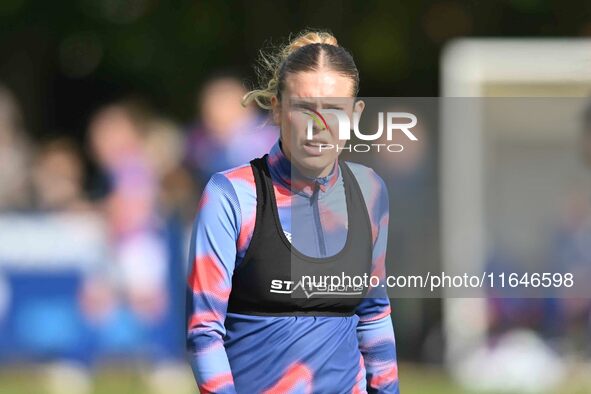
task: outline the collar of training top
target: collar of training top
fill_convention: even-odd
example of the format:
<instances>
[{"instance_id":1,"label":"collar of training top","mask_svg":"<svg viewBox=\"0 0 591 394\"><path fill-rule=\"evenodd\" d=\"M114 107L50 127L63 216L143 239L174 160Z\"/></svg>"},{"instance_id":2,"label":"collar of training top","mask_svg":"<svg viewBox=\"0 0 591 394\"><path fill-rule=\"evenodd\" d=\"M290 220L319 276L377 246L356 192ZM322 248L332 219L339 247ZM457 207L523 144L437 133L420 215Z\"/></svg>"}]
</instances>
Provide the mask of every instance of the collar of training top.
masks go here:
<instances>
[{"instance_id":1,"label":"collar of training top","mask_svg":"<svg viewBox=\"0 0 591 394\"><path fill-rule=\"evenodd\" d=\"M326 192L335 185L340 175L339 170L338 162L335 162L329 175L325 177L312 178L304 176L292 164L282 151L280 138L278 139L272 147L269 153L268 160L269 169L273 177L278 179L294 192L299 192L311 197L317 183L321 192Z\"/></svg>"}]
</instances>

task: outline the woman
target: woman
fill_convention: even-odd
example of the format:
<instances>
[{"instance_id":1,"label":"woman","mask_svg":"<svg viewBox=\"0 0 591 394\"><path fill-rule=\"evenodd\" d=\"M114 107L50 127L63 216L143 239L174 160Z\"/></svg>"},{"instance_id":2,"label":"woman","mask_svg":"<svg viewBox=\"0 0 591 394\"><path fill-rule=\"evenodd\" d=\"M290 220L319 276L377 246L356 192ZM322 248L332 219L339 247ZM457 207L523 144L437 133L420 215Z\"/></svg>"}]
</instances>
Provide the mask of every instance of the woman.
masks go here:
<instances>
[{"instance_id":1,"label":"woman","mask_svg":"<svg viewBox=\"0 0 591 394\"><path fill-rule=\"evenodd\" d=\"M267 155L248 164L213 175L206 186L192 237L188 301L188 346L192 355L192 367L201 393L361 393L365 392L398 393L398 384L395 342L390 315L390 305L383 286L363 290L364 298L330 295L326 298L295 295L296 275L315 273L338 273L340 265L356 275L371 274L384 278L388 219L388 197L384 183L372 170L362 165L338 161L338 149L319 149L319 144L344 146L332 119L322 117L318 110L325 108L339 109L348 113L363 111L363 101L355 101L360 78L351 55L328 32L302 32L274 57L263 57L271 76L264 88L250 92L244 98L244 105L252 101L272 111L272 118L280 127L280 138ZM313 139L306 139L309 114L317 114L313 129Z\"/></svg>"}]
</instances>

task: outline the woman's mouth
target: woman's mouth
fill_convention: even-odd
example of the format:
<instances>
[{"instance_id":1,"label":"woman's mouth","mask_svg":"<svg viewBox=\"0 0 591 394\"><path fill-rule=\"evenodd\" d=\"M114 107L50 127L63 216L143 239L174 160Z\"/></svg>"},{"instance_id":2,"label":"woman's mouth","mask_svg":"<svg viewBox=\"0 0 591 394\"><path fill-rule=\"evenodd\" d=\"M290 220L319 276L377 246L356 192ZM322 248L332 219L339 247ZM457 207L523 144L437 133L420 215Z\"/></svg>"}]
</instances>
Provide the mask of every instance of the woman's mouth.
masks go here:
<instances>
[{"instance_id":1,"label":"woman's mouth","mask_svg":"<svg viewBox=\"0 0 591 394\"><path fill-rule=\"evenodd\" d=\"M322 148L327 145L326 143L318 141L305 141L307 142L303 145L305 152L311 155L317 156L322 154Z\"/></svg>"}]
</instances>

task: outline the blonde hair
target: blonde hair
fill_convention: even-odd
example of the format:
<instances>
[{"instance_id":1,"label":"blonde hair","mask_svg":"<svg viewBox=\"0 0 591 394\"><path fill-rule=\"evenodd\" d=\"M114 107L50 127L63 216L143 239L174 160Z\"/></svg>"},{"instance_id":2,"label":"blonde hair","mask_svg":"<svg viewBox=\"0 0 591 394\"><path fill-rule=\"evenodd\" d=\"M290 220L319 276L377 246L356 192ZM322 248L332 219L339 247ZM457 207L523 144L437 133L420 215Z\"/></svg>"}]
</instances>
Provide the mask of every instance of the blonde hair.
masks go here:
<instances>
[{"instance_id":1,"label":"blonde hair","mask_svg":"<svg viewBox=\"0 0 591 394\"><path fill-rule=\"evenodd\" d=\"M271 109L271 99L275 96L280 97L286 74L301 71L308 71L317 70L322 64L354 79L355 85L354 94L357 94L359 79L357 69L349 52L338 44L337 40L329 31L313 30L304 30L289 40L289 42L278 49L270 52L260 51L258 63L256 70L259 80L260 88L251 90L242 97L242 105L246 106L254 101L260 107L264 109ZM322 55L329 57L325 63L320 62Z\"/></svg>"}]
</instances>

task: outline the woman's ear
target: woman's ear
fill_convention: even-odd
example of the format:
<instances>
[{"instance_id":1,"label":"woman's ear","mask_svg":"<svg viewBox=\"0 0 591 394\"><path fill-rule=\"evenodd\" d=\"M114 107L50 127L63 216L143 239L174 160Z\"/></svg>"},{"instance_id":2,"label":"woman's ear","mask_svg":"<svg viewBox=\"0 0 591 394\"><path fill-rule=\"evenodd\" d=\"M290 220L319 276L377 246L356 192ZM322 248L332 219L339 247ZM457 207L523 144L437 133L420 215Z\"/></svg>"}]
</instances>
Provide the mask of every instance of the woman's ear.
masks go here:
<instances>
[{"instance_id":1,"label":"woman's ear","mask_svg":"<svg viewBox=\"0 0 591 394\"><path fill-rule=\"evenodd\" d=\"M365 102L362 100L357 100L354 105L353 111L358 113L358 114L360 117L365 107Z\"/></svg>"},{"instance_id":2,"label":"woman's ear","mask_svg":"<svg viewBox=\"0 0 591 394\"><path fill-rule=\"evenodd\" d=\"M272 96L271 100L272 112L272 118L274 123L278 125L281 125L281 104L278 99L277 96Z\"/></svg>"}]
</instances>

